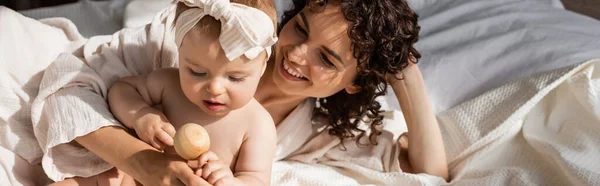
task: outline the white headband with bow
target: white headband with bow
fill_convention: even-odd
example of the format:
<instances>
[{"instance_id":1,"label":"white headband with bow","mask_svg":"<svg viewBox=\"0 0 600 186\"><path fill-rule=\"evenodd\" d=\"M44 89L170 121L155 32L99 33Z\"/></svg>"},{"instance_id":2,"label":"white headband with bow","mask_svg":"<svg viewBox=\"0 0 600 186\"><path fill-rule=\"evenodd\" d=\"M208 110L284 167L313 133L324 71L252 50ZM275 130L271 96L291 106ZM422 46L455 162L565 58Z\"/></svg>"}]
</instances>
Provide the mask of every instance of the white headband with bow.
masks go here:
<instances>
[{"instance_id":1,"label":"white headband with bow","mask_svg":"<svg viewBox=\"0 0 600 186\"><path fill-rule=\"evenodd\" d=\"M243 55L250 59L254 58L264 50L267 52L267 57L271 56L271 46L276 43L277 39L274 35L274 26L272 21L268 15L260 10L240 4L234 3L230 3L229 0L174 0L174 2L182 2L191 8L186 10L180 14L176 22L175 29L175 40L178 48L181 46L184 37L204 16L208 15L213 17L221 22L221 32L219 38L220 43L227 57L230 61Z\"/></svg>"}]
</instances>

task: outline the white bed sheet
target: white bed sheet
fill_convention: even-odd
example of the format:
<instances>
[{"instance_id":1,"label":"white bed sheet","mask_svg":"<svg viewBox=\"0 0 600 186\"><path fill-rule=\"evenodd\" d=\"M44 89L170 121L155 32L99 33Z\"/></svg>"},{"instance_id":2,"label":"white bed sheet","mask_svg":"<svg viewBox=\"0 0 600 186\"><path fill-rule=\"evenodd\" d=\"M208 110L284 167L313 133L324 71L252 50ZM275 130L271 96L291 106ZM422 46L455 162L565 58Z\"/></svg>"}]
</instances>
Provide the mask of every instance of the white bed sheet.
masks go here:
<instances>
[{"instance_id":1,"label":"white bed sheet","mask_svg":"<svg viewBox=\"0 0 600 186\"><path fill-rule=\"evenodd\" d=\"M600 57L600 21L562 9L560 2L549 0L455 0L451 1L437 0L411 0L410 4L418 13L421 27L420 38L416 45L417 50L421 52L422 56L419 66L423 74L435 111L439 113L492 89L500 86L512 80L579 63ZM389 104L396 104L394 100Z\"/></svg>"}]
</instances>

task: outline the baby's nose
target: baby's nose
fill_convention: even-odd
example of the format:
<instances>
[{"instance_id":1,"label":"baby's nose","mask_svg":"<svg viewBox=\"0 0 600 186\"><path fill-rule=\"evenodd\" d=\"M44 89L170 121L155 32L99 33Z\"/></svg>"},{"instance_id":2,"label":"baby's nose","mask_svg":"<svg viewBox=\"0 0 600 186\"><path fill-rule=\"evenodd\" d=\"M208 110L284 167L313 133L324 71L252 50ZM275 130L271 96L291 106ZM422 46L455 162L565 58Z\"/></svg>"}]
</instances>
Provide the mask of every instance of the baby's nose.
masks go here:
<instances>
[{"instance_id":1,"label":"baby's nose","mask_svg":"<svg viewBox=\"0 0 600 186\"><path fill-rule=\"evenodd\" d=\"M225 88L223 87L222 83L217 80L212 80L207 88L207 92L215 96L223 94L225 92Z\"/></svg>"}]
</instances>

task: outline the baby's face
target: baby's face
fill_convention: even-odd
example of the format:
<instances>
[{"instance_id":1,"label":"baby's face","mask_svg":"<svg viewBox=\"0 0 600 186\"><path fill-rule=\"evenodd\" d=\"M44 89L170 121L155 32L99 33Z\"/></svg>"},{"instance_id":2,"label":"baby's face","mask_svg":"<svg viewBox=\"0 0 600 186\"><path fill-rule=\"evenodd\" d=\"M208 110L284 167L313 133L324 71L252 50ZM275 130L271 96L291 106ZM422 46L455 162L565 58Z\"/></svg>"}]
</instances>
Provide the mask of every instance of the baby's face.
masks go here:
<instances>
[{"instance_id":1,"label":"baby's face","mask_svg":"<svg viewBox=\"0 0 600 186\"><path fill-rule=\"evenodd\" d=\"M226 114L233 110L241 108L249 102L254 95L267 60L267 55L264 51L258 56L251 60L243 56L239 57L232 61L227 59L218 39L218 34L206 34L201 32L196 29L192 29L185 36L179 49L179 71L181 87L186 97L208 114L216 116L221 116Z\"/></svg>"}]
</instances>

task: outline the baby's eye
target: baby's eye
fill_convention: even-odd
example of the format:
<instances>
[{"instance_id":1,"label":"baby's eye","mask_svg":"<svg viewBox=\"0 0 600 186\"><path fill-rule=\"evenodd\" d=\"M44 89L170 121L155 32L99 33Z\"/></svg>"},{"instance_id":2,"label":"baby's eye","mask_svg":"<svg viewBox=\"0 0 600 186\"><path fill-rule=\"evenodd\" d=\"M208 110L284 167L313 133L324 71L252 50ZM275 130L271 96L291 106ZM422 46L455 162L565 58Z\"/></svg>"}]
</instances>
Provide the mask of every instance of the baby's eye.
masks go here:
<instances>
[{"instance_id":1,"label":"baby's eye","mask_svg":"<svg viewBox=\"0 0 600 186\"><path fill-rule=\"evenodd\" d=\"M229 79L230 81L235 82L243 82L245 79L245 77L236 77L230 76Z\"/></svg>"},{"instance_id":2,"label":"baby's eye","mask_svg":"<svg viewBox=\"0 0 600 186\"><path fill-rule=\"evenodd\" d=\"M191 75L198 77L204 77L208 74L205 72L197 72L193 70L190 68L188 68Z\"/></svg>"}]
</instances>

